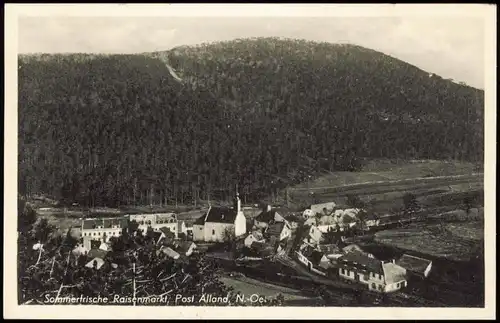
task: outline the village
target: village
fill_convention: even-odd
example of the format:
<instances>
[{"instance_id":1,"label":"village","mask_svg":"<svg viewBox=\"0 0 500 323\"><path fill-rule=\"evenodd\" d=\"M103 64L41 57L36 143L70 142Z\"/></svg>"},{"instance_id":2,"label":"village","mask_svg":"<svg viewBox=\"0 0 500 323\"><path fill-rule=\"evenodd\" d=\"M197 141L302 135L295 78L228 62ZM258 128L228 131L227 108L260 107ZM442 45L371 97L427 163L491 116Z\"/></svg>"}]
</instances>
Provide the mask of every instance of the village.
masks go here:
<instances>
[{"instance_id":1,"label":"village","mask_svg":"<svg viewBox=\"0 0 500 323\"><path fill-rule=\"evenodd\" d=\"M73 251L74 256L85 256L85 267L98 270L107 263L106 255L112 248L111 241L126 232L149 237L157 254L180 261L200 252L222 264L230 262L239 266L228 266L227 270L232 276L234 271L239 271L239 275L245 275L249 269L259 267L265 272L277 271L277 267L266 264L280 264L319 284L334 288L361 290L383 295L403 292L427 278L434 267L432 260L405 253L396 258L388 256L373 248L367 250L362 243L366 233L394 223L401 223L402 219L389 221L390 216L373 219L362 208L345 208L333 202L310 205L300 213L290 213L278 207L265 205L253 215L245 214L249 207L243 207L237 192L232 207L209 206L208 210L192 223L178 220L176 213L131 214L112 218L82 218L79 243Z\"/></svg>"}]
</instances>

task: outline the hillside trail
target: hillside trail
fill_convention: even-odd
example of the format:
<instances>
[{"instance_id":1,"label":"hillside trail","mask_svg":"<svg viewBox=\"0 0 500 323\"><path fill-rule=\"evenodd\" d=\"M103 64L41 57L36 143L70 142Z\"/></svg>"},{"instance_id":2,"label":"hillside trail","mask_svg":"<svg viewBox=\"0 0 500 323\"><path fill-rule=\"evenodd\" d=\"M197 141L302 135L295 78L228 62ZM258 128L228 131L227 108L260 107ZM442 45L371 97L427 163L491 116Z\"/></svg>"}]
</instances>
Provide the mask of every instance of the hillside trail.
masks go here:
<instances>
[{"instance_id":1,"label":"hillside trail","mask_svg":"<svg viewBox=\"0 0 500 323\"><path fill-rule=\"evenodd\" d=\"M165 64L171 76L177 81L181 83L183 83L183 82L182 78L178 76L178 75L175 71L168 63L169 62L165 62Z\"/></svg>"}]
</instances>

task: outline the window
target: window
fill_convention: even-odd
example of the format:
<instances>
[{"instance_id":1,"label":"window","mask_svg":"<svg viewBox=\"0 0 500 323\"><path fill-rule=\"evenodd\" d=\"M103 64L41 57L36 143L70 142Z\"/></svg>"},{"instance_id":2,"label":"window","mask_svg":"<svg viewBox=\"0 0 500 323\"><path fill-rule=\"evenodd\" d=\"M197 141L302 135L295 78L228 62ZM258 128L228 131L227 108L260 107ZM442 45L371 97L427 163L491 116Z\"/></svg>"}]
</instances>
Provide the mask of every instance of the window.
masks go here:
<instances>
[{"instance_id":1,"label":"window","mask_svg":"<svg viewBox=\"0 0 500 323\"><path fill-rule=\"evenodd\" d=\"M376 284L374 283L371 284L372 289L376 289Z\"/></svg>"},{"instance_id":2,"label":"window","mask_svg":"<svg viewBox=\"0 0 500 323\"><path fill-rule=\"evenodd\" d=\"M384 290L383 285L379 285L379 291L383 292Z\"/></svg>"},{"instance_id":3,"label":"window","mask_svg":"<svg viewBox=\"0 0 500 323\"><path fill-rule=\"evenodd\" d=\"M201 228L200 226L199 230L203 230L202 226Z\"/></svg>"},{"instance_id":4,"label":"window","mask_svg":"<svg viewBox=\"0 0 500 323\"><path fill-rule=\"evenodd\" d=\"M215 235L215 230L213 228L212 232L212 235Z\"/></svg>"},{"instance_id":5,"label":"window","mask_svg":"<svg viewBox=\"0 0 500 323\"><path fill-rule=\"evenodd\" d=\"M401 283L397 283L397 288L400 288L401 287Z\"/></svg>"}]
</instances>

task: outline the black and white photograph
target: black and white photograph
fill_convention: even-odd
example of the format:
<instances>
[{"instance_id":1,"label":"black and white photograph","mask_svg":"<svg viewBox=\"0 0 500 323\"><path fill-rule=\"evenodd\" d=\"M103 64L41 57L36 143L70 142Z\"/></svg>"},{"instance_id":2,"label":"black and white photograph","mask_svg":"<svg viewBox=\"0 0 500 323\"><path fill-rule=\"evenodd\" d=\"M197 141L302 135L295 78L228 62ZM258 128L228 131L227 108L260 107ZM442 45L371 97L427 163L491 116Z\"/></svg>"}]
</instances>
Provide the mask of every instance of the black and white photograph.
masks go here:
<instances>
[{"instance_id":1,"label":"black and white photograph","mask_svg":"<svg viewBox=\"0 0 500 323\"><path fill-rule=\"evenodd\" d=\"M371 318L410 315L425 317L424 311L448 311L447 318L470 310L474 318L494 317L496 260L495 256L496 80L496 7L492 5L297 5L84 5L42 5L7 5L13 34L6 46L6 94L13 103L5 104L5 201L11 206L4 214L5 232L4 247L13 257L4 258L4 283L4 305L7 298L13 317L39 310L48 316L83 317L95 308L115 318L133 313L185 313L202 319L216 316L202 312L211 308L235 317L270 317L332 318L355 317L366 310L383 310Z\"/></svg>"}]
</instances>

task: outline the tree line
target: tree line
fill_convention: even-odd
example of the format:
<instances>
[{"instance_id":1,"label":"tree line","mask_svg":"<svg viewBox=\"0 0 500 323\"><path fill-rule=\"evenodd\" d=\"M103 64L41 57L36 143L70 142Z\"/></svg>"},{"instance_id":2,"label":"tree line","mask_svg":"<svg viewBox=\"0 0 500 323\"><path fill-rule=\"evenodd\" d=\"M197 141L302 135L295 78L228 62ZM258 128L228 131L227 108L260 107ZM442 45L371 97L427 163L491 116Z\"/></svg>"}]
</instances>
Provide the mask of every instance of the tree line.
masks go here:
<instances>
[{"instance_id":1,"label":"tree line","mask_svg":"<svg viewBox=\"0 0 500 323\"><path fill-rule=\"evenodd\" d=\"M377 52L359 47L274 39L257 39L175 49L169 52L144 55L66 55L20 56L19 62L19 191L23 194L44 193L74 204L115 206L130 204L189 204L204 200L227 200L233 197L236 185L246 202L255 202L290 184L301 182L312 173L343 170L355 171L362 168L361 158L455 159L481 161L483 154L482 113L484 92L430 75L410 65ZM166 62L184 79L183 85L171 77Z\"/></svg>"}]
</instances>

